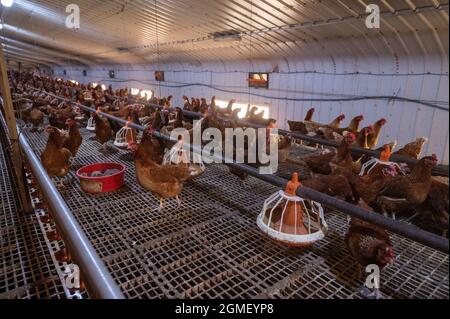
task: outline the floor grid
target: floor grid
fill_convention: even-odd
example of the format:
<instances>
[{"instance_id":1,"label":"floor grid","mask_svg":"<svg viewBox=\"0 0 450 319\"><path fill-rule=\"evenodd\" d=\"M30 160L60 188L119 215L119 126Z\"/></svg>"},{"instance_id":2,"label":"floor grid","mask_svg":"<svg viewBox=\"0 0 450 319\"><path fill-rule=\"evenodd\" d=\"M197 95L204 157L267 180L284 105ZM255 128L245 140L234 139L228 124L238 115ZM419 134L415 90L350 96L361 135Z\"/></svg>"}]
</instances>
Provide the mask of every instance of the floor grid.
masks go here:
<instances>
[{"instance_id":1,"label":"floor grid","mask_svg":"<svg viewBox=\"0 0 450 319\"><path fill-rule=\"evenodd\" d=\"M65 293L50 254L35 214L26 215L20 212L18 198L17 189L12 182L8 168L11 164L5 155L4 146L0 140L0 299L38 299L47 298L62 299L67 297Z\"/></svg>"},{"instance_id":2,"label":"floor grid","mask_svg":"<svg viewBox=\"0 0 450 319\"><path fill-rule=\"evenodd\" d=\"M105 155L98 152L100 146L92 137L92 133L82 129L84 141L75 164L76 168L89 164L101 162L117 162L127 165L126 186L118 192L105 195L89 195L82 192L73 170L69 184L59 189L76 218L126 296L132 298L359 298L358 291L363 282L353 279L357 264L347 252L343 240L347 225L347 215L337 212L329 212L326 216L330 231L325 239L307 250L287 248L271 241L256 227L256 218L265 199L278 189L273 186L250 176L243 187L234 175L229 174L226 165L209 165L204 175L193 182L187 183L181 195L182 207L177 209L175 200L168 200L164 211L158 212L158 199L140 187L135 180L134 165L126 151L118 151ZM381 279L381 292L392 298L449 298L448 255L441 253L409 240L393 235L394 248L397 258L395 265L383 271ZM40 155L47 140L46 133L24 132L36 153ZM15 218L11 212L9 217L0 218L7 239L14 240L17 228L8 226ZM282 164L279 176L288 177L296 166ZM26 281L23 274L10 276L16 281ZM3 189L1 194L7 202L11 200ZM19 269L13 264L11 270ZM17 263L22 262L17 255Z\"/></svg>"}]
</instances>

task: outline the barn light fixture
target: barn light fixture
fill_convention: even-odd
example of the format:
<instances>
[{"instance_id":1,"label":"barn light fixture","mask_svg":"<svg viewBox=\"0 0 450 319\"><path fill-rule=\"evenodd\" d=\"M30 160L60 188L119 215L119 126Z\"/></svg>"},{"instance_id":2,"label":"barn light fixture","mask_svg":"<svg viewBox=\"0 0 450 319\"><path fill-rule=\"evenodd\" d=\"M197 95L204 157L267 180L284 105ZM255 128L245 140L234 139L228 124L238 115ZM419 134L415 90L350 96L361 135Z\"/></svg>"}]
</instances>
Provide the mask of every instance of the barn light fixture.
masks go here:
<instances>
[{"instance_id":1,"label":"barn light fixture","mask_svg":"<svg viewBox=\"0 0 450 319\"><path fill-rule=\"evenodd\" d=\"M147 100L147 101L151 99L153 96L153 92L149 90L142 90L141 92L141 96L142 98L146 98Z\"/></svg>"},{"instance_id":2,"label":"barn light fixture","mask_svg":"<svg viewBox=\"0 0 450 319\"><path fill-rule=\"evenodd\" d=\"M13 5L14 1L15 0L1 0L1 4L6 7L11 7Z\"/></svg>"},{"instance_id":3,"label":"barn light fixture","mask_svg":"<svg viewBox=\"0 0 450 319\"><path fill-rule=\"evenodd\" d=\"M238 113L238 117L241 119L245 118L248 112L253 108L255 108L255 113L264 112L263 118L265 119L269 119L270 114L270 110L269 106L251 104L245 103L241 103L237 102L233 104L232 108L233 112L236 109L240 109L242 110ZM217 99L216 101L216 105L220 108L225 109L228 105L229 101L225 100L221 100Z\"/></svg>"},{"instance_id":4,"label":"barn light fixture","mask_svg":"<svg viewBox=\"0 0 450 319\"><path fill-rule=\"evenodd\" d=\"M131 91L131 95L138 95L140 91L140 89L136 88L131 88L130 93Z\"/></svg>"},{"instance_id":5,"label":"barn light fixture","mask_svg":"<svg viewBox=\"0 0 450 319\"><path fill-rule=\"evenodd\" d=\"M224 31L211 33L208 35L215 41L222 42L237 41L241 41L241 34L239 31L235 30L228 30Z\"/></svg>"}]
</instances>

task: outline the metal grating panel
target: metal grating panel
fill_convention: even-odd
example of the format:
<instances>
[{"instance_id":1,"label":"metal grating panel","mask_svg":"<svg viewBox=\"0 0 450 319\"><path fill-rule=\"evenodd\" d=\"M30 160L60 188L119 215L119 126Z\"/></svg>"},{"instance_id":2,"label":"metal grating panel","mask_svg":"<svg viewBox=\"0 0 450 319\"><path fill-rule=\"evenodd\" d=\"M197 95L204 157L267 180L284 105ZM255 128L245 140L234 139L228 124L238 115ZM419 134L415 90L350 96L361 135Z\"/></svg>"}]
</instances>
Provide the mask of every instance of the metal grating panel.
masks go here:
<instances>
[{"instance_id":1,"label":"metal grating panel","mask_svg":"<svg viewBox=\"0 0 450 319\"><path fill-rule=\"evenodd\" d=\"M2 147L0 147L0 299L37 299L48 298L61 299L66 297L63 287L58 277L56 269L49 252L37 219L35 215L25 215L19 212L18 195L10 177L10 173L8 169L8 162Z\"/></svg>"},{"instance_id":2,"label":"metal grating panel","mask_svg":"<svg viewBox=\"0 0 450 319\"><path fill-rule=\"evenodd\" d=\"M117 193L93 196L82 193L75 178L60 190L77 219L127 297L134 298L359 298L357 291L362 283L353 278L357 263L349 255L342 240L347 227L346 215L338 212L328 212L326 217L330 228L327 238L308 250L294 249L278 245L267 238L257 229L255 221L264 200L277 189L271 185L250 176L243 188L225 165L210 165L203 176L186 185L181 196L182 206L178 209L174 200L166 200L166 208L158 213L158 199L141 188L135 181L134 166L126 152L120 151L105 155L98 153L99 144L90 138L92 133L82 130L85 139L77 162L84 164L109 161L120 162L127 166L126 187ZM382 273L382 291L392 298L448 298L448 256L398 236L392 236L398 258L395 266ZM45 134L24 132L38 152L43 148L47 138ZM298 169L287 164L284 169Z\"/></svg>"}]
</instances>

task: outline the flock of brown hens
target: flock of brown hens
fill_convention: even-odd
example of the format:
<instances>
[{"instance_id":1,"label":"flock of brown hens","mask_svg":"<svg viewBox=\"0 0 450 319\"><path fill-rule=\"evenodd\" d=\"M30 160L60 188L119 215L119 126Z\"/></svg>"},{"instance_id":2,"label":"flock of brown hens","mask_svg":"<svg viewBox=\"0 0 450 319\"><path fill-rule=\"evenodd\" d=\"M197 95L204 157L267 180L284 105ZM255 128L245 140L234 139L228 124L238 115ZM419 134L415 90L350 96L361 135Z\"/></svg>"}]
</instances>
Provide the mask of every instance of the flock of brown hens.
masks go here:
<instances>
[{"instance_id":1,"label":"flock of brown hens","mask_svg":"<svg viewBox=\"0 0 450 319\"><path fill-rule=\"evenodd\" d=\"M170 113L172 97L161 99L152 98L151 103L160 105L161 109L155 110L138 97L129 96L126 89L115 91L110 87L104 91L98 86L81 85L48 78L43 78L24 73L11 74L12 89L16 94L15 104L18 116L35 130L41 128L47 115L49 125L46 130L50 136L42 156L42 163L51 177L65 177L71 169L71 159L76 157L82 138L75 120L93 116L95 123L95 134L98 142L104 146L113 139L122 126L100 115L75 108L54 96L60 96L126 120L148 126L139 144L134 137L130 141L128 150L133 151L137 183L160 198L160 210L165 199L176 198L178 202L184 183L200 176L203 172L198 166L190 164L161 165L165 149L171 148L173 144L158 140L152 134L154 130L165 132L178 127L192 128L192 118L184 114L190 112L202 113L202 130L212 126L221 130L238 127L246 123L267 126L275 122L266 119L254 108L249 109L244 120L238 118L239 109L233 109L234 100L225 108L217 108L214 96L210 104L204 99L184 97L184 106ZM415 219L428 221L433 231L440 231L447 237L448 225L448 181L432 177L432 169L439 163L435 155L423 157L416 165L395 166L388 162L392 153L412 158L419 159L427 138L419 138L394 153L395 142L380 147L384 161L375 166L368 174L360 176L361 167L372 158L352 153L351 147L356 146L369 149L376 149L383 127L387 122L384 118L370 126L359 128L364 118L361 114L352 119L346 128L340 126L346 115L341 115L328 125L312 121L315 109L310 109L304 121L297 122L288 121L291 131L311 136L337 141L341 145L336 149L327 149L316 155L303 157L297 161L303 168L308 170L312 178L301 182L305 186L374 211L396 215L407 214ZM352 219L345 240L350 252L362 266L377 264L382 267L393 261L392 245L385 230L357 219ZM281 137L279 146L280 158L285 160L293 142L291 137ZM230 168L231 172L243 180L248 176L244 173ZM40 90L35 92L30 87Z\"/></svg>"}]
</instances>

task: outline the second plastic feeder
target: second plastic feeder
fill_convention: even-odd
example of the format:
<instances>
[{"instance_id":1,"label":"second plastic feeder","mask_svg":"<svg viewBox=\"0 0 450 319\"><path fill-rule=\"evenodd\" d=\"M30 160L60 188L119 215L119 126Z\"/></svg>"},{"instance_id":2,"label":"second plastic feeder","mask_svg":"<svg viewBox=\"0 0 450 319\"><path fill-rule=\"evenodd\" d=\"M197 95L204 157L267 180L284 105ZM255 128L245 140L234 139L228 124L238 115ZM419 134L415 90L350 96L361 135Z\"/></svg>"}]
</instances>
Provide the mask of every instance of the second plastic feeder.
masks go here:
<instances>
[{"instance_id":1,"label":"second plastic feeder","mask_svg":"<svg viewBox=\"0 0 450 319\"><path fill-rule=\"evenodd\" d=\"M136 141L136 135L135 130L129 127L129 123L131 122L131 119L128 119L126 125L119 130L116 135L115 142L114 140L114 145L120 148L127 148L129 144L137 142Z\"/></svg>"},{"instance_id":2,"label":"second plastic feeder","mask_svg":"<svg viewBox=\"0 0 450 319\"><path fill-rule=\"evenodd\" d=\"M96 127L95 122L93 117L91 116L88 121L87 124L86 129L89 131L95 131Z\"/></svg>"},{"instance_id":3,"label":"second plastic feeder","mask_svg":"<svg viewBox=\"0 0 450 319\"><path fill-rule=\"evenodd\" d=\"M403 175L407 175L406 174L401 164L399 164L395 162L391 162L390 159L392 152L391 148L389 145L385 145L383 150L380 155L379 159L374 157L372 158L362 165L361 170L359 175L361 176L368 175L372 172L373 169L379 165L394 167Z\"/></svg>"},{"instance_id":4,"label":"second plastic feeder","mask_svg":"<svg viewBox=\"0 0 450 319\"><path fill-rule=\"evenodd\" d=\"M190 164L190 163L187 151L183 149L183 139L180 139L170 150L165 153L163 160L163 165L167 165L174 164L176 165L181 164ZM191 153L194 159L194 165L198 165L202 171L205 171L205 166L201 158L201 156L195 153Z\"/></svg>"}]
</instances>

